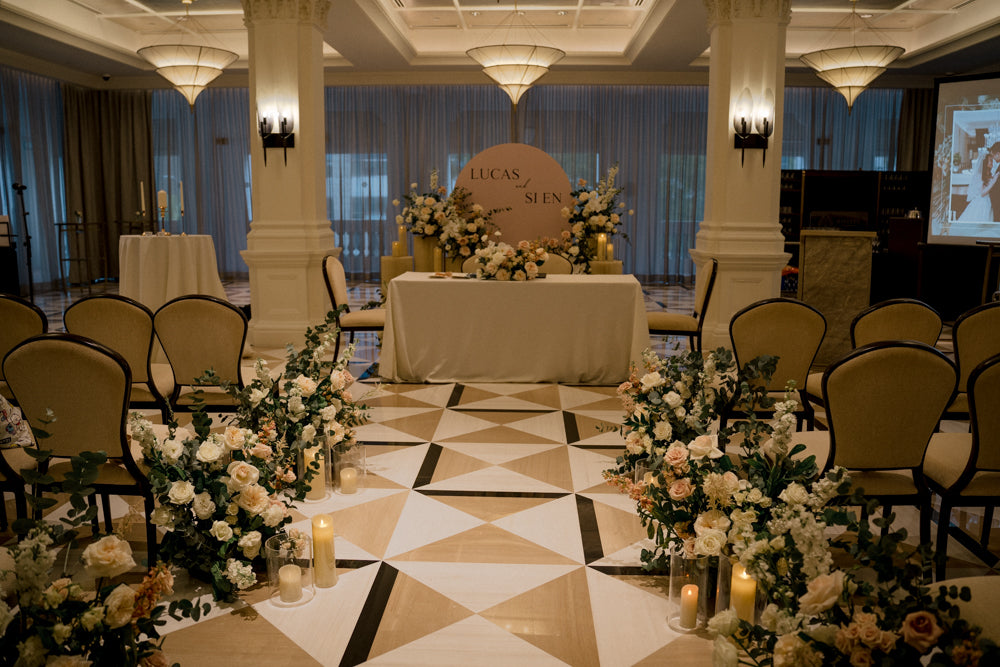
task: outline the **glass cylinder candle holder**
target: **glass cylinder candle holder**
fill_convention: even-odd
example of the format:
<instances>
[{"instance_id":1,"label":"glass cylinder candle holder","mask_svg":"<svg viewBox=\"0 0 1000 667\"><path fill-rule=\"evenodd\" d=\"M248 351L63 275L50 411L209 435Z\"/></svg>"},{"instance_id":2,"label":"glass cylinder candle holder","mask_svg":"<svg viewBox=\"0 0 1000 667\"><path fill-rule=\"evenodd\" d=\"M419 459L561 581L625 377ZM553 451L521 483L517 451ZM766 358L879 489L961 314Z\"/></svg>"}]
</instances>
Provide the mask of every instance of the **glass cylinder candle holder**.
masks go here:
<instances>
[{"instance_id":1,"label":"glass cylinder candle holder","mask_svg":"<svg viewBox=\"0 0 1000 667\"><path fill-rule=\"evenodd\" d=\"M668 617L668 626L676 632L685 633L693 632L704 626L707 621L707 611L710 594L708 584L709 558L704 556L685 557L682 553L672 552L670 558L669 589L669 600L671 604L671 611Z\"/></svg>"},{"instance_id":2,"label":"glass cylinder candle holder","mask_svg":"<svg viewBox=\"0 0 1000 667\"><path fill-rule=\"evenodd\" d=\"M362 445L356 444L338 447L335 452L335 471L337 492L343 495L353 495L363 490L365 485L366 470L365 449Z\"/></svg>"},{"instance_id":3,"label":"glass cylinder candle holder","mask_svg":"<svg viewBox=\"0 0 1000 667\"><path fill-rule=\"evenodd\" d=\"M729 607L735 611L738 618L752 624L758 623L765 604L765 596L762 588L753 576L749 574L740 562L734 562L731 569L729 599Z\"/></svg>"},{"instance_id":4,"label":"glass cylinder candle holder","mask_svg":"<svg viewBox=\"0 0 1000 667\"><path fill-rule=\"evenodd\" d=\"M315 594L310 536L295 530L274 535L266 540L264 550L267 567L269 587L269 597L272 604L279 607L292 607L302 605L310 601Z\"/></svg>"},{"instance_id":5,"label":"glass cylinder candle holder","mask_svg":"<svg viewBox=\"0 0 1000 667\"><path fill-rule=\"evenodd\" d=\"M322 500L327 497L329 490L332 486L331 478L332 474L331 455L329 444L325 438L321 438L303 449L301 454L303 475L308 471L312 471L312 476L309 480L310 490L306 492L305 500L310 501Z\"/></svg>"}]
</instances>

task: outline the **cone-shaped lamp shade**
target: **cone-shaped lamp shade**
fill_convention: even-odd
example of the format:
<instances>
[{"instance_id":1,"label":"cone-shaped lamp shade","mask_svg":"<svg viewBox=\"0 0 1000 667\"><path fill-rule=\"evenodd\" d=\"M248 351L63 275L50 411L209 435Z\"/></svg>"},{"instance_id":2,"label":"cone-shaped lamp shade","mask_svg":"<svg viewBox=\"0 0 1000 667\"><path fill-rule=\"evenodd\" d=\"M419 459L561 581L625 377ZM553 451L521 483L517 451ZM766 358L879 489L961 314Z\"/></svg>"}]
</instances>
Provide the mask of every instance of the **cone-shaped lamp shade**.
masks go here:
<instances>
[{"instance_id":1,"label":"cone-shaped lamp shade","mask_svg":"<svg viewBox=\"0 0 1000 667\"><path fill-rule=\"evenodd\" d=\"M193 45L157 45L139 49L138 54L152 64L158 73L173 84L175 88L183 94L192 107L195 99L205 86L220 75L223 69L237 59L237 55L232 52L212 47Z\"/></svg>"},{"instance_id":2,"label":"cone-shaped lamp shade","mask_svg":"<svg viewBox=\"0 0 1000 667\"><path fill-rule=\"evenodd\" d=\"M466 53L481 65L485 73L498 83L516 105L523 94L542 76L548 71L548 67L562 58L566 54L561 50L547 46L516 44L504 44L479 47L471 49Z\"/></svg>"},{"instance_id":3,"label":"cone-shaped lamp shade","mask_svg":"<svg viewBox=\"0 0 1000 667\"><path fill-rule=\"evenodd\" d=\"M831 85L844 96L850 109L855 99L871 82L885 71L886 66L898 58L904 51L903 47L885 45L843 47L823 50L805 54L800 57L801 61L815 70L818 76Z\"/></svg>"}]
</instances>

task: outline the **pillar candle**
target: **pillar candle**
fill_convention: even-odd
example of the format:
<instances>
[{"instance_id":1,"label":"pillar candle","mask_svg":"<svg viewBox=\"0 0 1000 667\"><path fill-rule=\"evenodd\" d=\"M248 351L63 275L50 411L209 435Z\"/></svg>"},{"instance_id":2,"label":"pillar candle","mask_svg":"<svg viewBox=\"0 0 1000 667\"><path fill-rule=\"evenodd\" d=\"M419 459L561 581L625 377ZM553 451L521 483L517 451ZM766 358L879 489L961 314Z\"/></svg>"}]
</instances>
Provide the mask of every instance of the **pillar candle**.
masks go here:
<instances>
[{"instance_id":1,"label":"pillar candle","mask_svg":"<svg viewBox=\"0 0 1000 667\"><path fill-rule=\"evenodd\" d=\"M606 261L614 261L614 251L612 243L606 243Z\"/></svg>"},{"instance_id":2,"label":"pillar candle","mask_svg":"<svg viewBox=\"0 0 1000 667\"><path fill-rule=\"evenodd\" d=\"M157 194L157 199L158 207L165 209L167 206L168 198L166 190L159 190Z\"/></svg>"},{"instance_id":3,"label":"pillar candle","mask_svg":"<svg viewBox=\"0 0 1000 667\"><path fill-rule=\"evenodd\" d=\"M394 241L392 244L392 256L397 257L403 256L402 245L399 241Z\"/></svg>"},{"instance_id":4,"label":"pillar candle","mask_svg":"<svg viewBox=\"0 0 1000 667\"><path fill-rule=\"evenodd\" d=\"M731 607L735 610L738 617L754 624L754 616L757 584L753 577L749 575L741 564L735 563L732 570L731 585Z\"/></svg>"},{"instance_id":5,"label":"pillar candle","mask_svg":"<svg viewBox=\"0 0 1000 667\"><path fill-rule=\"evenodd\" d=\"M183 182L179 180L179 188L180 208L180 212L183 217L185 209L184 202L184 195Z\"/></svg>"},{"instance_id":6,"label":"pillar candle","mask_svg":"<svg viewBox=\"0 0 1000 667\"><path fill-rule=\"evenodd\" d=\"M140 180L140 210L143 216L146 214L146 204L144 192L144 181Z\"/></svg>"},{"instance_id":7,"label":"pillar candle","mask_svg":"<svg viewBox=\"0 0 1000 667\"><path fill-rule=\"evenodd\" d=\"M278 571L279 583L279 594L281 602L290 603L298 601L302 595L302 585L301 568L295 564L287 564L280 567Z\"/></svg>"},{"instance_id":8,"label":"pillar candle","mask_svg":"<svg viewBox=\"0 0 1000 667\"><path fill-rule=\"evenodd\" d=\"M322 588L333 587L337 582L337 578L334 545L334 532L332 518L329 514L320 514L312 517L312 530L315 586Z\"/></svg>"},{"instance_id":9,"label":"pillar candle","mask_svg":"<svg viewBox=\"0 0 1000 667\"><path fill-rule=\"evenodd\" d=\"M606 253L607 235L604 233L599 233L597 239L597 255L596 259L603 262L606 258Z\"/></svg>"},{"instance_id":10,"label":"pillar candle","mask_svg":"<svg viewBox=\"0 0 1000 667\"><path fill-rule=\"evenodd\" d=\"M340 470L340 489L342 494L353 494L357 492L358 484L358 471L352 467L346 467Z\"/></svg>"},{"instance_id":11,"label":"pillar candle","mask_svg":"<svg viewBox=\"0 0 1000 667\"><path fill-rule=\"evenodd\" d=\"M696 627L697 623L698 600L699 590L697 585L693 584L687 584L681 588L680 603L680 616L679 623L680 627L687 629L692 629Z\"/></svg>"},{"instance_id":12,"label":"pillar candle","mask_svg":"<svg viewBox=\"0 0 1000 667\"><path fill-rule=\"evenodd\" d=\"M311 462L316 461L319 466L310 482L311 488L306 494L306 500L320 500L324 498L326 494L326 463L323 456L321 447L316 447L308 448L303 451L303 456L304 464L311 468Z\"/></svg>"},{"instance_id":13,"label":"pillar candle","mask_svg":"<svg viewBox=\"0 0 1000 667\"><path fill-rule=\"evenodd\" d=\"M398 225L398 241L403 248L407 247L406 246L407 240L406 233L406 229L404 225Z\"/></svg>"},{"instance_id":14,"label":"pillar candle","mask_svg":"<svg viewBox=\"0 0 1000 667\"><path fill-rule=\"evenodd\" d=\"M433 253L433 269L435 272L439 272L443 271L443 254L441 248L435 246Z\"/></svg>"}]
</instances>

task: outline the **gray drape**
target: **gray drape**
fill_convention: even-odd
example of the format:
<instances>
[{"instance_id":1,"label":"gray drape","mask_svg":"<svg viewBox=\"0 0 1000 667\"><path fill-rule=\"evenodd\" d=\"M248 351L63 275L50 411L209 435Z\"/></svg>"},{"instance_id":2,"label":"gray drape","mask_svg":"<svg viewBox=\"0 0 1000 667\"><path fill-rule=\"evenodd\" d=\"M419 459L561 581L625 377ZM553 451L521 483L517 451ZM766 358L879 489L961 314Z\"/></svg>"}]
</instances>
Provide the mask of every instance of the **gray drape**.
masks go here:
<instances>
[{"instance_id":1,"label":"gray drape","mask_svg":"<svg viewBox=\"0 0 1000 667\"><path fill-rule=\"evenodd\" d=\"M899 119L898 142L898 150L896 171L920 171L930 169L930 163L934 129L935 111L933 105L934 91L930 89L906 89L903 93Z\"/></svg>"}]
</instances>

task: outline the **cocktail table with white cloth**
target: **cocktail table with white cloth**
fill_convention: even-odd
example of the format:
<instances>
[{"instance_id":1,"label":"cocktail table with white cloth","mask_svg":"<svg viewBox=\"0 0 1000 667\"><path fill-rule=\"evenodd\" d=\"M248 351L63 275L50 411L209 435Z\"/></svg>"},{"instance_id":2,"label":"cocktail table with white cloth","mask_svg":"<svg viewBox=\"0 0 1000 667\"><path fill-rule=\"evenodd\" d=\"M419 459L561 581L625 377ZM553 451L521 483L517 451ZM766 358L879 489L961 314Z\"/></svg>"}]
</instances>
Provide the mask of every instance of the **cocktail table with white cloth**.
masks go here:
<instances>
[{"instance_id":1,"label":"cocktail table with white cloth","mask_svg":"<svg viewBox=\"0 0 1000 667\"><path fill-rule=\"evenodd\" d=\"M189 294L203 294L225 299L226 295L219 277L213 240L210 235L185 235L158 236L122 235L119 240L120 278L119 294L135 299L154 311L168 301L176 297Z\"/></svg>"},{"instance_id":2,"label":"cocktail table with white cloth","mask_svg":"<svg viewBox=\"0 0 1000 667\"><path fill-rule=\"evenodd\" d=\"M433 274L408 272L389 283L387 314L380 361L380 375L401 382L555 382L573 384L617 384L628 376L630 362L640 362L643 350L650 346L642 289L632 275L554 275L528 282L485 281L473 279L435 278Z\"/></svg>"}]
</instances>

